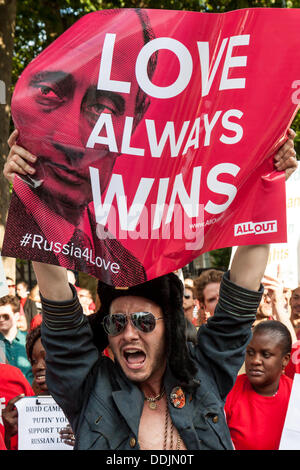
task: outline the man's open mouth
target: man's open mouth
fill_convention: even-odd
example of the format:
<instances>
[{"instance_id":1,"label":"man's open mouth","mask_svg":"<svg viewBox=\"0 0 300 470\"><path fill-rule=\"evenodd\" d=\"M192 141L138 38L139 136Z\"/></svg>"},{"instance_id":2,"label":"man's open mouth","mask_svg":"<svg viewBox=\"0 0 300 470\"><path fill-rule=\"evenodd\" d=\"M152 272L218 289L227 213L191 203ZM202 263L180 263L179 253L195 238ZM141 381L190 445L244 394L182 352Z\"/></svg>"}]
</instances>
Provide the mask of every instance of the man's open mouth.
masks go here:
<instances>
[{"instance_id":1,"label":"man's open mouth","mask_svg":"<svg viewBox=\"0 0 300 470\"><path fill-rule=\"evenodd\" d=\"M123 356L128 367L132 369L137 369L143 366L144 363L146 359L146 355L142 350L134 349L127 349L123 351Z\"/></svg>"}]
</instances>

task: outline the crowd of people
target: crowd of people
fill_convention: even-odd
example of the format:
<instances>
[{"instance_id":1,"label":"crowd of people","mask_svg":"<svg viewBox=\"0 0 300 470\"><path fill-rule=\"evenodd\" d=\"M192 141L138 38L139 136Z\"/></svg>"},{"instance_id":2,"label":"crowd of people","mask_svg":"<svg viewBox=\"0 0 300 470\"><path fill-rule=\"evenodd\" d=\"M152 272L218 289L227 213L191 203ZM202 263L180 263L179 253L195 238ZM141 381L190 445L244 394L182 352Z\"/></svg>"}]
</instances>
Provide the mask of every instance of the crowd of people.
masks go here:
<instances>
[{"instance_id":1,"label":"crowd of people","mask_svg":"<svg viewBox=\"0 0 300 470\"><path fill-rule=\"evenodd\" d=\"M46 364L45 360L46 354L42 344L41 336L42 311L39 290L37 283L29 292L27 283L23 280L15 284L12 278L6 277L9 294L0 298L0 400L1 406L0 429L0 449L18 450L18 414L15 404L23 396L49 395L46 380ZM82 306L83 313L87 315L94 313L95 305L92 293L89 289L75 286ZM62 428L60 433L63 440L70 445L74 446L74 435L71 428ZM69 281L75 284L76 279L74 274L71 270L68 274Z\"/></svg>"},{"instance_id":2,"label":"crowd of people","mask_svg":"<svg viewBox=\"0 0 300 470\"><path fill-rule=\"evenodd\" d=\"M279 448L280 441L285 419L295 372L300 372L300 345L299 336L300 298L300 286L292 290L285 287L283 282L266 275L262 280L264 288L252 328L252 337L247 346L243 364L239 371L234 384L224 402L226 419L233 445L236 450L274 450ZM21 281L16 284L11 278L6 277L10 295L0 298L0 344L1 348L0 381L0 400L1 404L0 439L3 449L18 450L18 413L15 404L23 396L49 395L46 379L46 353L41 339L42 301L37 283L29 292L27 282ZM204 270L196 278L186 277L183 284L182 307L184 312L186 341L197 345L197 333L214 315L219 298L224 271L210 268ZM73 273L69 272L68 277L75 289L83 314L89 317L92 326L96 307L101 304L98 294L95 299L89 289L76 286L76 279ZM61 429L60 436L63 441L71 446L75 445L75 438L72 430L69 426ZM114 354L106 344L101 353L114 361Z\"/></svg>"},{"instance_id":3,"label":"crowd of people","mask_svg":"<svg viewBox=\"0 0 300 470\"><path fill-rule=\"evenodd\" d=\"M300 371L300 349L298 320L300 286L294 289L287 288L281 280L266 275L263 279L264 290L253 325L253 336L246 349L245 360L234 386L228 395L225 404L225 409L227 421L235 448L239 450L277 450L279 446L289 401L294 374ZM219 289L223 273L215 269L208 269L195 279L192 286L189 278L185 286L185 291L191 300L189 310L186 303L185 313L193 324L199 327L203 324L214 314L214 310L219 297Z\"/></svg>"}]
</instances>

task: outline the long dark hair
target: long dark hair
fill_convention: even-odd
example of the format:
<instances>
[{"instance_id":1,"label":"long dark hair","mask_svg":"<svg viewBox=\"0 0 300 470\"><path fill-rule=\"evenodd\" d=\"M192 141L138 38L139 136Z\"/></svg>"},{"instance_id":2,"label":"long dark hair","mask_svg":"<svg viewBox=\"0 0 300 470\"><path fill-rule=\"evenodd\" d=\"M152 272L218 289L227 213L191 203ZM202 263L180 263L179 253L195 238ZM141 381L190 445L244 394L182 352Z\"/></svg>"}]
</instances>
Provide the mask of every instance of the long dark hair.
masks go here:
<instances>
[{"instance_id":1,"label":"long dark hair","mask_svg":"<svg viewBox=\"0 0 300 470\"><path fill-rule=\"evenodd\" d=\"M107 285L99 281L98 286L98 294L101 302L101 306L98 312L92 315L88 316L94 337L94 342L101 351L107 346L108 341L101 324L103 317L109 313L111 302L115 299L121 296L136 296L145 298L151 300L161 307L164 316L165 326L165 334L168 364L174 376L180 381L181 385L187 388L194 388L198 384L193 380L196 373L196 366L190 355L186 339L186 322L184 314L182 302L183 298L183 285L179 278L173 272L138 285L125 289L118 289Z\"/></svg>"}]
</instances>

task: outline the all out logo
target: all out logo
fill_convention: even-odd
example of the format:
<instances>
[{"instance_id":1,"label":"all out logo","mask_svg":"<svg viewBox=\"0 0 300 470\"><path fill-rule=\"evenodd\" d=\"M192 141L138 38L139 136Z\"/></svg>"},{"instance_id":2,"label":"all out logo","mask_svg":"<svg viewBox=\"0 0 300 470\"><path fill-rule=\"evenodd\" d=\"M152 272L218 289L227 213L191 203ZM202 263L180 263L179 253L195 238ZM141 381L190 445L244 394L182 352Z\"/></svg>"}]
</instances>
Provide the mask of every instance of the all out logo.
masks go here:
<instances>
[{"instance_id":1,"label":"all out logo","mask_svg":"<svg viewBox=\"0 0 300 470\"><path fill-rule=\"evenodd\" d=\"M277 220L271 220L273 221L253 222L251 221L238 224L235 224L234 229L234 236L238 236L252 234L256 234L256 235L268 233L277 232Z\"/></svg>"}]
</instances>

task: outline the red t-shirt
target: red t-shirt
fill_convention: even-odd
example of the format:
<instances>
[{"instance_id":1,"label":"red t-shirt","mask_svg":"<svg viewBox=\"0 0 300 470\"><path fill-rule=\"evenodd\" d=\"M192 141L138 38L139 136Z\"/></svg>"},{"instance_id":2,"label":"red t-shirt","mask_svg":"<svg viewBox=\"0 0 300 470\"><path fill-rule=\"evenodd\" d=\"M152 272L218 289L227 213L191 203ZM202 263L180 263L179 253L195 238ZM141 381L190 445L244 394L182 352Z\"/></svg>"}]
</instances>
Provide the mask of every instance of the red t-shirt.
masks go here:
<instances>
[{"instance_id":1,"label":"red t-shirt","mask_svg":"<svg viewBox=\"0 0 300 470\"><path fill-rule=\"evenodd\" d=\"M34 392L31 386L19 368L13 366L8 364L4 364L0 363L0 406L1 410L0 415L0 433L4 441L4 428L2 418L2 409L4 409L9 401L13 398L21 394L25 394L25 396L35 396ZM18 437L16 434L11 440L11 450L16 450L18 443Z\"/></svg>"},{"instance_id":2,"label":"red t-shirt","mask_svg":"<svg viewBox=\"0 0 300 470\"><path fill-rule=\"evenodd\" d=\"M255 392L248 379L246 374L242 374L237 377L236 383L226 399L225 410L228 425L233 443L236 450L278 450L292 386L292 380L283 374L280 379L279 388L277 394L272 397L263 396Z\"/></svg>"},{"instance_id":3,"label":"red t-shirt","mask_svg":"<svg viewBox=\"0 0 300 470\"><path fill-rule=\"evenodd\" d=\"M42 321L42 314L38 313L40 314L36 314L32 320L30 324L30 326L29 331L30 331L34 329L38 326L41 325Z\"/></svg>"},{"instance_id":4,"label":"red t-shirt","mask_svg":"<svg viewBox=\"0 0 300 470\"><path fill-rule=\"evenodd\" d=\"M2 434L0 432L0 450L7 450L6 448Z\"/></svg>"},{"instance_id":5,"label":"red t-shirt","mask_svg":"<svg viewBox=\"0 0 300 470\"><path fill-rule=\"evenodd\" d=\"M285 368L285 374L292 379L294 378L294 374L296 373L300 373L300 341L296 341L298 342L294 343L292 348L290 360L288 364Z\"/></svg>"}]
</instances>

